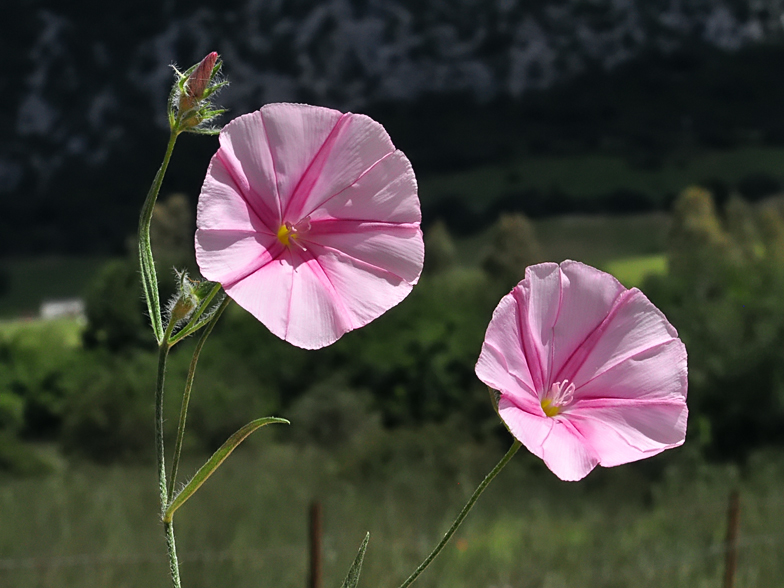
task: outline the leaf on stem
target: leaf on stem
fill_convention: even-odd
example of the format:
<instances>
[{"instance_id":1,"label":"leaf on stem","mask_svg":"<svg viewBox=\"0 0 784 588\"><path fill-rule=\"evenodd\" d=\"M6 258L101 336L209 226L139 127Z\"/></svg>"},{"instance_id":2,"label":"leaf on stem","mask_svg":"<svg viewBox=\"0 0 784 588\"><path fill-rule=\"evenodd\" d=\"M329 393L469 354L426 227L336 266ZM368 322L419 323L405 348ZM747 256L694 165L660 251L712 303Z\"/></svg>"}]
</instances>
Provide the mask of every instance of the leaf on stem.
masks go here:
<instances>
[{"instance_id":1,"label":"leaf on stem","mask_svg":"<svg viewBox=\"0 0 784 588\"><path fill-rule=\"evenodd\" d=\"M264 417L250 422L232 435L211 457L197 472L181 491L171 500L165 511L163 519L164 522L171 522L175 511L190 498L215 471L239 444L258 428L272 423L291 424L288 420L275 417Z\"/></svg>"},{"instance_id":2,"label":"leaf on stem","mask_svg":"<svg viewBox=\"0 0 784 588\"><path fill-rule=\"evenodd\" d=\"M359 549L356 557L352 565L349 570L347 575L340 588L356 588L358 581L364 557L368 545L370 533L367 533Z\"/></svg>"}]
</instances>

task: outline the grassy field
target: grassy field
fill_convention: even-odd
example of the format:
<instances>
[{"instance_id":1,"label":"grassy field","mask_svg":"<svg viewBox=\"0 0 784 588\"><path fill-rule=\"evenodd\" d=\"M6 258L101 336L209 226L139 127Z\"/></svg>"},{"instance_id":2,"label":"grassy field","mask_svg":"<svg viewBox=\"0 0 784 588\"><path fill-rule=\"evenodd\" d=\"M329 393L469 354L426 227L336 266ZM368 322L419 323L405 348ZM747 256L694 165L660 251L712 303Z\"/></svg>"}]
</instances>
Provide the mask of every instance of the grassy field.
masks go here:
<instances>
[{"instance_id":1,"label":"grassy field","mask_svg":"<svg viewBox=\"0 0 784 588\"><path fill-rule=\"evenodd\" d=\"M472 210L479 212L506 194L530 189L547 190L556 189L578 199L586 199L620 190L631 190L649 195L659 202L668 194L676 194L689 185L707 180L720 180L733 185L746 176L753 174L765 174L780 180L784 177L784 148L746 147L734 150L701 152L688 159L670 159L657 168L647 169L632 166L622 158L602 155L583 155L568 157L529 157L513 163L490 165L457 173L429 175L420 181L420 191L423 201L431 203L445 197L458 197Z\"/></svg>"},{"instance_id":2,"label":"grassy field","mask_svg":"<svg viewBox=\"0 0 784 588\"><path fill-rule=\"evenodd\" d=\"M644 256L616 259L606 264L603 269L612 274L623 284L627 287L638 287L642 285L646 277L650 275L661 275L667 273L667 259L665 255L652 255L648 256Z\"/></svg>"},{"instance_id":3,"label":"grassy field","mask_svg":"<svg viewBox=\"0 0 784 588\"><path fill-rule=\"evenodd\" d=\"M782 521L784 517L784 454L759 455L743 477L736 468L692 462L684 449L661 455L643 465L596 470L582 483L561 483L523 450L494 482L443 554L415 584L423 588L630 587L715 587L721 585L727 497L732 488L741 489L741 536L737 588L778 585L784 572ZM384 441L397 449L383 463L368 450L330 454L316 449L266 443L260 438L234 456L178 514L177 527L184 585L190 588L219 586L271 588L304 588L307 556L306 514L311 500L320 499L324 510L324 586L338 586L366 530L372 533L360 587L393 588L401 583L438 540L475 486L503 452L501 448L452 443L404 434ZM79 465L42 479L0 479L0 585L18 588L37 587L78 588L164 587L168 585L161 532L156 523L155 479L152 467L99 467ZM650 470L660 472L651 483Z\"/></svg>"}]
</instances>

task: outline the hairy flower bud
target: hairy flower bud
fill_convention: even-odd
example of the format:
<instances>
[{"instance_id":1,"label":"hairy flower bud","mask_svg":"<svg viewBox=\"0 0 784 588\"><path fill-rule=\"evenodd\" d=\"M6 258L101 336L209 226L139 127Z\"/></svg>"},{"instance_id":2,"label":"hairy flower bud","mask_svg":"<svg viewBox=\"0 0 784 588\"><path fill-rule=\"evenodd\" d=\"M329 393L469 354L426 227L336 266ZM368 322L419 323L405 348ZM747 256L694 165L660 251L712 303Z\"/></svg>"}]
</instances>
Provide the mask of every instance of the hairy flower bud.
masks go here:
<instances>
[{"instance_id":1,"label":"hairy flower bud","mask_svg":"<svg viewBox=\"0 0 784 588\"><path fill-rule=\"evenodd\" d=\"M218 90L228 83L219 76L221 62L217 52L211 52L198 63L185 71L180 73L175 67L176 80L172 88L169 100L169 119L171 130L176 133L186 132L193 132L207 134L215 134L220 130L210 126L211 122L225 111L215 107L212 101L214 96Z\"/></svg>"},{"instance_id":2,"label":"hairy flower bud","mask_svg":"<svg viewBox=\"0 0 784 588\"><path fill-rule=\"evenodd\" d=\"M175 323L188 317L193 310L198 306L199 300L196 294L195 290L201 284L198 282L193 282L185 271L180 272L175 270L178 281L178 287L177 292L171 300L169 306L170 320Z\"/></svg>"},{"instance_id":3,"label":"hairy flower bud","mask_svg":"<svg viewBox=\"0 0 784 588\"><path fill-rule=\"evenodd\" d=\"M185 82L183 91L180 97L179 106L180 111L183 112L194 108L202 98L207 87L213 76L213 70L218 59L218 52L212 52L202 59L196 68L190 75Z\"/></svg>"}]
</instances>

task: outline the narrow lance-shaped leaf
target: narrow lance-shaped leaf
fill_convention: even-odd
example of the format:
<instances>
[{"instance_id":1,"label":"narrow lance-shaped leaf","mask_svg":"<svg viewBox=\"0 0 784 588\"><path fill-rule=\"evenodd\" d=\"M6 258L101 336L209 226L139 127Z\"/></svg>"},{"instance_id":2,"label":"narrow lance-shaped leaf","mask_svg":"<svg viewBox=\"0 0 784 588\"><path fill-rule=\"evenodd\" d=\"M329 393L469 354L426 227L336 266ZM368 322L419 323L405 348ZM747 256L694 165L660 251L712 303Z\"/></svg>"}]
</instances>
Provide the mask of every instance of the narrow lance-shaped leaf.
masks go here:
<instances>
[{"instance_id":1,"label":"narrow lance-shaped leaf","mask_svg":"<svg viewBox=\"0 0 784 588\"><path fill-rule=\"evenodd\" d=\"M291 424L288 420L275 417L264 417L250 422L232 435L211 457L197 472L181 491L173 498L166 509L163 519L164 522L171 522L175 511L190 498L215 471L239 444L257 429L268 424L276 423Z\"/></svg>"},{"instance_id":2,"label":"narrow lance-shaped leaf","mask_svg":"<svg viewBox=\"0 0 784 588\"><path fill-rule=\"evenodd\" d=\"M368 545L370 533L367 533L359 549L356 557L346 577L341 586L341 588L356 588L358 581L364 557Z\"/></svg>"}]
</instances>

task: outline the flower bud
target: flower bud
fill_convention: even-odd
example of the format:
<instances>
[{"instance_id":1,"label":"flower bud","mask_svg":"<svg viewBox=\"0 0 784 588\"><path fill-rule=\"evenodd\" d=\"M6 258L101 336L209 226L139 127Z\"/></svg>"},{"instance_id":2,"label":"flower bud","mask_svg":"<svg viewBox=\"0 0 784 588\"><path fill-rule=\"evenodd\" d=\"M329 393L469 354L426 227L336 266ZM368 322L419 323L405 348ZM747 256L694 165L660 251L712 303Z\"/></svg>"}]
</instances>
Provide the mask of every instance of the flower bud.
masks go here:
<instances>
[{"instance_id":1,"label":"flower bud","mask_svg":"<svg viewBox=\"0 0 784 588\"><path fill-rule=\"evenodd\" d=\"M178 287L177 292L170 302L169 307L170 320L175 323L188 317L193 310L198 306L199 300L195 292L194 285L199 286L199 283L191 281L186 271L179 272L175 270L178 280Z\"/></svg>"},{"instance_id":2,"label":"flower bud","mask_svg":"<svg viewBox=\"0 0 784 588\"><path fill-rule=\"evenodd\" d=\"M201 61L184 72L180 72L175 68L176 79L171 91L169 99L169 123L173 133L190 132L205 134L217 134L220 130L209 124L226 111L215 107L213 101L215 93L229 83L220 77L218 73L221 67L218 52L212 52Z\"/></svg>"},{"instance_id":3,"label":"flower bud","mask_svg":"<svg viewBox=\"0 0 784 588\"><path fill-rule=\"evenodd\" d=\"M189 110L197 106L199 102L203 97L206 89L213 76L213 70L218 59L218 52L212 52L204 57L193 72L188 77L184 84L183 91L180 97L179 106L179 110L182 112Z\"/></svg>"}]
</instances>

